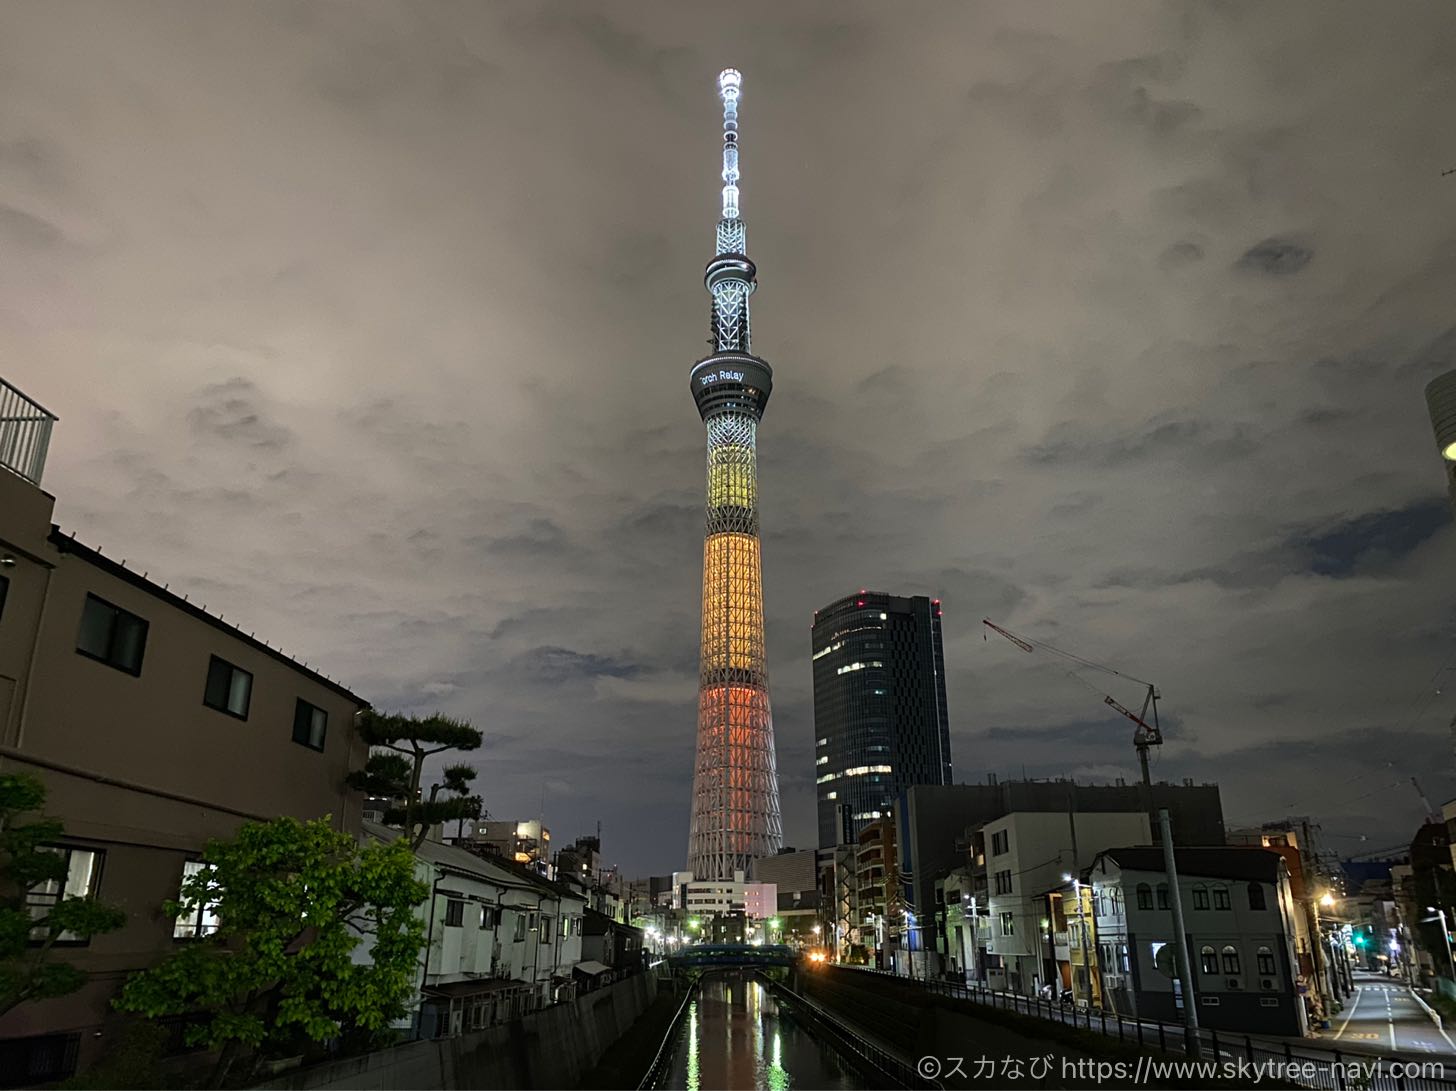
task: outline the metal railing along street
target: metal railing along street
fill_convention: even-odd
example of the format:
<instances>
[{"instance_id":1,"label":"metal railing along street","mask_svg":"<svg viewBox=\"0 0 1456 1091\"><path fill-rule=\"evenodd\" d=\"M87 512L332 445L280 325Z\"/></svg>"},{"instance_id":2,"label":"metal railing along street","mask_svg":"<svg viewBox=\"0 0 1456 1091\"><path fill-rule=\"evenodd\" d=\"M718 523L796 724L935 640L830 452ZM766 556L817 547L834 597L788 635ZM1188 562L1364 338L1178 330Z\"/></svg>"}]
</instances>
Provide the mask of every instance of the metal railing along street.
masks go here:
<instances>
[{"instance_id":1,"label":"metal railing along street","mask_svg":"<svg viewBox=\"0 0 1456 1091\"><path fill-rule=\"evenodd\" d=\"M1230 1071L1242 1063L1290 1083L1323 1091L1456 1091L1456 1064L1448 1074L1443 1055L1332 1049L1293 1040L1200 1027L1198 1036L1203 1062L1225 1065ZM1103 1035L1142 1049L1187 1056L1184 1026L1087 1007L1067 1007L1056 1002L954 981L914 979L885 970L836 964L831 968L883 977L906 986Z\"/></svg>"},{"instance_id":2,"label":"metal railing along street","mask_svg":"<svg viewBox=\"0 0 1456 1091\"><path fill-rule=\"evenodd\" d=\"M867 1039L817 1004L765 975L759 974L759 979L780 1002L809 1015L818 1036L829 1039L840 1052L852 1055L876 1072L890 1078L896 1087L937 1091L944 1086L937 1081L923 1076L915 1067Z\"/></svg>"},{"instance_id":3,"label":"metal railing along street","mask_svg":"<svg viewBox=\"0 0 1456 1091\"><path fill-rule=\"evenodd\" d=\"M682 1000L669 1025L652 1063L638 1086L638 1091L649 1091L661 1087L662 1081L667 1074L676 1048L682 1024L699 988L698 980L694 979L689 985Z\"/></svg>"}]
</instances>

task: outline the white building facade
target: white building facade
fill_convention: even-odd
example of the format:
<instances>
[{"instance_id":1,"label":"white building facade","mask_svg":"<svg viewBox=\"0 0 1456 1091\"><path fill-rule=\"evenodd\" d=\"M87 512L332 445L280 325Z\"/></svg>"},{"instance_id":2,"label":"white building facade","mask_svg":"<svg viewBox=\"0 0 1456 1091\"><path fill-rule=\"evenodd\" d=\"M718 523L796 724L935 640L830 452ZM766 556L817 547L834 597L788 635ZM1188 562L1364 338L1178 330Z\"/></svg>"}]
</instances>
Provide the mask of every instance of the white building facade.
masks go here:
<instances>
[{"instance_id":1,"label":"white building facade","mask_svg":"<svg viewBox=\"0 0 1456 1091\"><path fill-rule=\"evenodd\" d=\"M1047 906L1047 893L1058 890L1103 849L1120 844L1146 844L1150 838L1150 824L1146 813L1014 812L982 825L980 832L984 840L984 869L987 879L984 924L976 927L981 905L963 905L962 936L955 937L962 966L977 966L976 950L968 945L984 943L984 963L989 984L1027 995L1035 994L1055 973L1056 955Z\"/></svg>"},{"instance_id":2,"label":"white building facade","mask_svg":"<svg viewBox=\"0 0 1456 1091\"><path fill-rule=\"evenodd\" d=\"M1222 1029L1302 1036L1307 1030L1305 1007L1296 988L1299 964L1294 944L1295 924L1299 908L1293 896L1284 859L1276 852L1256 847L1177 848L1175 858L1199 1024ZM1182 1020L1183 992L1176 980L1174 953L1168 947L1174 937L1171 893L1160 847L1113 848L1100 854L1091 869L1098 965L1106 1006L1123 1014L1174 1022Z\"/></svg>"}]
</instances>

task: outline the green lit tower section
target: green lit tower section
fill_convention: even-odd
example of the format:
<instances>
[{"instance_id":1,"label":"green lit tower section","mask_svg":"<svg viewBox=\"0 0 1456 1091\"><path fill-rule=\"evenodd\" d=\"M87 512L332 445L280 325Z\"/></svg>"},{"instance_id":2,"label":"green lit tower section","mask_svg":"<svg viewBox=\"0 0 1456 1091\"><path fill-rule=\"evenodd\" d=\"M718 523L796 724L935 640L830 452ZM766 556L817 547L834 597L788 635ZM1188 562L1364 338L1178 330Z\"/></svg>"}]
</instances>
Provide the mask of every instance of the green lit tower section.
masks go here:
<instances>
[{"instance_id":1,"label":"green lit tower section","mask_svg":"<svg viewBox=\"0 0 1456 1091\"><path fill-rule=\"evenodd\" d=\"M715 257L708 263L704 283L711 296L711 342L715 350L691 369L691 389L707 432L707 513L703 561L702 621L697 737L687 866L697 880L731 879L756 857L774 855L783 846L773 731L766 670L756 469L756 431L772 389L772 368L751 351L749 300L756 287L756 268L746 255L746 230L739 214L738 106L743 78L732 68L718 75L718 88L723 107L722 217L717 225Z\"/></svg>"}]
</instances>

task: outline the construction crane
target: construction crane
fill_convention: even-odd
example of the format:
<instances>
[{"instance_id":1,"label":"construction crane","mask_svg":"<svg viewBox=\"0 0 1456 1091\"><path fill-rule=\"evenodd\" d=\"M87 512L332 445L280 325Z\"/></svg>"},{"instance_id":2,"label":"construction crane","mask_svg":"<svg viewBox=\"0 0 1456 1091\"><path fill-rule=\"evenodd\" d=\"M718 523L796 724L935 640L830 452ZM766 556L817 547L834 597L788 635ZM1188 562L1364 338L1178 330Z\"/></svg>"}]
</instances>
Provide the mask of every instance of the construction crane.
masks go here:
<instances>
[{"instance_id":1,"label":"construction crane","mask_svg":"<svg viewBox=\"0 0 1456 1091\"><path fill-rule=\"evenodd\" d=\"M1139 760L1142 782L1145 789L1151 788L1149 757L1150 747L1163 744L1163 736L1158 724L1157 705L1160 696L1154 684L1133 677L1125 673L1054 647L1043 642L1032 641L1018 636L987 619L983 619L983 624L1007 639L1025 652L1030 653L1041 650L1063 658L1082 668L1100 671L1146 687L1146 694L1141 712L1136 714L1109 695L1098 691L1083 679L1077 679L1099 693L1105 703L1138 725L1133 741ZM1151 708L1152 724L1148 723L1146 718Z\"/></svg>"},{"instance_id":2,"label":"construction crane","mask_svg":"<svg viewBox=\"0 0 1456 1091\"><path fill-rule=\"evenodd\" d=\"M1429 823L1440 824L1444 821L1440 811L1433 807L1416 777L1411 775L1410 780L1421 802L1426 822Z\"/></svg>"}]
</instances>

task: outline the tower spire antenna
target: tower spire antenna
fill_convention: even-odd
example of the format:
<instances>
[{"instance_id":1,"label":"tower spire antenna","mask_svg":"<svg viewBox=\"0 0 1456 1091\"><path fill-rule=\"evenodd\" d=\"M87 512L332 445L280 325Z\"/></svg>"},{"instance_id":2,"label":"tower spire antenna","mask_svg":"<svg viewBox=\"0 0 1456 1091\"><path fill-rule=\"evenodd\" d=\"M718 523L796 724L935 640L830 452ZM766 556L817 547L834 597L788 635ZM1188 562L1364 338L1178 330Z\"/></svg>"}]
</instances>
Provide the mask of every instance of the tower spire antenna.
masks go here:
<instances>
[{"instance_id":1,"label":"tower spire antenna","mask_svg":"<svg viewBox=\"0 0 1456 1091\"><path fill-rule=\"evenodd\" d=\"M723 105L723 161L722 218L726 221L739 219L739 192L737 183L740 176L738 154L738 102L741 94L742 76L736 69L729 68L722 71L718 77L719 96Z\"/></svg>"}]
</instances>

